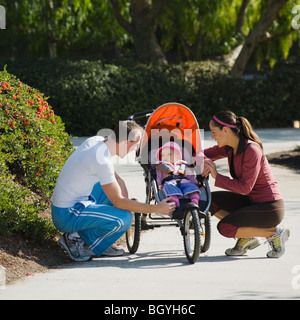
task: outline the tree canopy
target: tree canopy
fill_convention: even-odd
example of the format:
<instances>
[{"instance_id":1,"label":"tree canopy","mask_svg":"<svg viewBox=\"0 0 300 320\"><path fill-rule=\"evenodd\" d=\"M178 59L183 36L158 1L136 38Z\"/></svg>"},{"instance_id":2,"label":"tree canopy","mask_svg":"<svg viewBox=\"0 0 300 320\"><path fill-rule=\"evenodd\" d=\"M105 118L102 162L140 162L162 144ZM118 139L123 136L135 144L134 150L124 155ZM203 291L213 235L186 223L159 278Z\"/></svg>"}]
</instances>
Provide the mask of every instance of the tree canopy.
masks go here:
<instances>
[{"instance_id":1,"label":"tree canopy","mask_svg":"<svg viewBox=\"0 0 300 320\"><path fill-rule=\"evenodd\" d=\"M299 29L292 28L292 21L295 14L292 10L300 1L284 0L188 0L184 1L176 0L17 0L0 0L0 4L6 8L6 30L1 30L0 52L3 57L15 57L23 56L32 57L91 57L101 58L112 57L118 59L122 57L132 57L142 62L163 65L169 62L179 62L189 60L199 61L231 54L236 48L241 47L237 52L239 65L233 66L233 71L239 76L253 53L253 60L258 67L263 63L275 64L278 60L287 58L291 48L299 42Z\"/></svg>"}]
</instances>

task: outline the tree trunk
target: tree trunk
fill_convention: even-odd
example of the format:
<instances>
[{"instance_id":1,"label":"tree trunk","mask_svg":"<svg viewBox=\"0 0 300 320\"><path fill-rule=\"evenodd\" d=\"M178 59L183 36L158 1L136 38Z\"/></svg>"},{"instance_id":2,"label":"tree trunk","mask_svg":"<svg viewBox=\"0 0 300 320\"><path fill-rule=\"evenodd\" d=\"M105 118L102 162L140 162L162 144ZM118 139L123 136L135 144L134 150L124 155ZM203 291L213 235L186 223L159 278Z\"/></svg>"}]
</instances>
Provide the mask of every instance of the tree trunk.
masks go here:
<instances>
[{"instance_id":1,"label":"tree trunk","mask_svg":"<svg viewBox=\"0 0 300 320\"><path fill-rule=\"evenodd\" d=\"M257 24L247 37L242 49L232 68L231 73L232 76L239 77L243 74L249 60L253 52L260 42L261 43L267 39L266 35L268 30L277 16L279 11L285 4L289 0L269 0L266 7L265 12L262 16Z\"/></svg>"},{"instance_id":2,"label":"tree trunk","mask_svg":"<svg viewBox=\"0 0 300 320\"><path fill-rule=\"evenodd\" d=\"M113 7L115 17L121 26L132 36L134 44L139 61L146 63L152 63L158 65L166 65L167 61L156 38L155 31L156 27L155 20L160 14L165 4L169 0L161 0L157 1L155 7L152 3L152 0L131 0L130 7L130 11L132 22L130 23L124 19L121 13L120 5L118 0L110 0Z\"/></svg>"},{"instance_id":3,"label":"tree trunk","mask_svg":"<svg viewBox=\"0 0 300 320\"><path fill-rule=\"evenodd\" d=\"M135 31L132 35L136 51L139 61L146 63L152 63L156 65L167 65L167 61L164 55L160 46L157 41L153 28L154 27L148 26L138 27L139 23L136 23Z\"/></svg>"},{"instance_id":4,"label":"tree trunk","mask_svg":"<svg viewBox=\"0 0 300 320\"><path fill-rule=\"evenodd\" d=\"M236 23L235 29L236 33L242 33L242 28L244 24L245 19L247 11L247 8L250 0L243 0L242 4L239 11Z\"/></svg>"},{"instance_id":5,"label":"tree trunk","mask_svg":"<svg viewBox=\"0 0 300 320\"><path fill-rule=\"evenodd\" d=\"M49 58L52 59L56 58L57 56L57 44L51 26L53 20L54 8L54 4L53 0L47 0L46 3L46 24L47 30L48 36L47 34L48 42L48 50Z\"/></svg>"}]
</instances>

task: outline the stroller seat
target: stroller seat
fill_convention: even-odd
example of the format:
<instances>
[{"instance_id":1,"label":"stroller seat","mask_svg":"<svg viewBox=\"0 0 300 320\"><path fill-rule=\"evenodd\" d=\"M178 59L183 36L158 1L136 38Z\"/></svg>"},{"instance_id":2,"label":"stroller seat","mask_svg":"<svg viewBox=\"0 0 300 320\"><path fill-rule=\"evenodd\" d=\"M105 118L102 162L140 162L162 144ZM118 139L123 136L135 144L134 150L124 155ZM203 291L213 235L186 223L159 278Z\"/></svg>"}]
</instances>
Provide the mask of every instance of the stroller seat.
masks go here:
<instances>
[{"instance_id":1,"label":"stroller seat","mask_svg":"<svg viewBox=\"0 0 300 320\"><path fill-rule=\"evenodd\" d=\"M148 154L150 173L152 173L154 179L156 184L153 189L157 189L157 202L159 202L166 198L162 190L158 190L158 184L156 180L155 170L156 170L155 164L159 163L156 158L156 154L159 148L155 148L150 150ZM186 207L190 202L190 198L180 198L179 200L180 206L173 212L172 219L183 219L184 213ZM198 186L201 190L200 197L198 205L200 210L204 211L207 205L208 197L202 184L202 177L195 175L199 182ZM182 151L183 158L188 164L192 162L192 158L187 148L183 147L181 153Z\"/></svg>"}]
</instances>

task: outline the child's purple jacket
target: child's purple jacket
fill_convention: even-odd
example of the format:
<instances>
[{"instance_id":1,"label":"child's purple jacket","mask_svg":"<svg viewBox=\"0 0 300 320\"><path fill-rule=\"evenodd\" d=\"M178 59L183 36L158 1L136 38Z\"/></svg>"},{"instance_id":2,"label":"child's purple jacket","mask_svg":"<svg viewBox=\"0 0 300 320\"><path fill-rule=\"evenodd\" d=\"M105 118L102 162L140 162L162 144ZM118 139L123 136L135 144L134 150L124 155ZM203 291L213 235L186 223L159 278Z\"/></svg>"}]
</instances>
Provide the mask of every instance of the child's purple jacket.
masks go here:
<instances>
[{"instance_id":1,"label":"child's purple jacket","mask_svg":"<svg viewBox=\"0 0 300 320\"><path fill-rule=\"evenodd\" d=\"M183 180L182 178L181 183L192 183L196 185L198 184L197 180L193 172L188 168L186 168L185 180L184 178ZM175 162L175 164L172 164L168 162L162 162L164 163L174 170L173 173L174 175L178 175L178 171L180 167L181 164L186 164L186 161L182 160L178 160L180 161ZM170 175L163 172L159 169L156 169L157 178L157 182L160 187L162 184L163 179L169 176Z\"/></svg>"}]
</instances>

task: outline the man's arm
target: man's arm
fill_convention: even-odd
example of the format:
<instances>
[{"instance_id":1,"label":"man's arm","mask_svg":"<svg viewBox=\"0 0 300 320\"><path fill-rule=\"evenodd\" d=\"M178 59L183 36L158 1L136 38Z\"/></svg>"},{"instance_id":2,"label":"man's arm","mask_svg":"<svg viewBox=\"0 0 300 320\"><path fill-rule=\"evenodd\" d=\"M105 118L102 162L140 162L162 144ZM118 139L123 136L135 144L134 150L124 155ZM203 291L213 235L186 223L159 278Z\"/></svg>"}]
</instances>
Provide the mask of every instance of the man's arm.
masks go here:
<instances>
[{"instance_id":1,"label":"man's arm","mask_svg":"<svg viewBox=\"0 0 300 320\"><path fill-rule=\"evenodd\" d=\"M121 189L122 196L126 198L128 198L129 197L127 188L125 183L123 179L122 180L116 172L115 173L115 177Z\"/></svg>"},{"instance_id":2,"label":"man's arm","mask_svg":"<svg viewBox=\"0 0 300 320\"><path fill-rule=\"evenodd\" d=\"M114 182L109 184L101 186L103 190L109 199L116 208L125 210L133 212L144 213L150 213L154 212L158 214L165 215L171 215L175 209L175 202L168 203L169 198L165 199L158 204L157 205L153 205L141 203L137 201L131 200L123 196L120 186L117 182Z\"/></svg>"}]
</instances>

